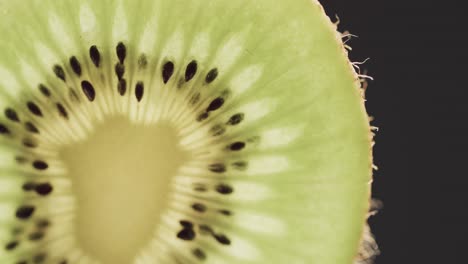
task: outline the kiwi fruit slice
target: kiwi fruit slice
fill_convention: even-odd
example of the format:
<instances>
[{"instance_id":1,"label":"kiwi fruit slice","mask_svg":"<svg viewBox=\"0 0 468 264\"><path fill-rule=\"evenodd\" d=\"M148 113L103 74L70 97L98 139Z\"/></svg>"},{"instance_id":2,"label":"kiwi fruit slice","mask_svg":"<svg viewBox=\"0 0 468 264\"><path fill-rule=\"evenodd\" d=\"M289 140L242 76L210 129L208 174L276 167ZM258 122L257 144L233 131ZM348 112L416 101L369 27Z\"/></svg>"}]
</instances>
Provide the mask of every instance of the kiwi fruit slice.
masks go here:
<instances>
[{"instance_id":1,"label":"kiwi fruit slice","mask_svg":"<svg viewBox=\"0 0 468 264\"><path fill-rule=\"evenodd\" d=\"M5 264L42 263L162 264L169 263L308 263L332 264L366 263L374 246L366 224L370 202L372 131L365 109L360 77L349 61L342 37L316 0L279 1L217 0L122 0L80 1L31 0L27 1L0 1L0 112L0 262Z\"/></svg>"}]
</instances>

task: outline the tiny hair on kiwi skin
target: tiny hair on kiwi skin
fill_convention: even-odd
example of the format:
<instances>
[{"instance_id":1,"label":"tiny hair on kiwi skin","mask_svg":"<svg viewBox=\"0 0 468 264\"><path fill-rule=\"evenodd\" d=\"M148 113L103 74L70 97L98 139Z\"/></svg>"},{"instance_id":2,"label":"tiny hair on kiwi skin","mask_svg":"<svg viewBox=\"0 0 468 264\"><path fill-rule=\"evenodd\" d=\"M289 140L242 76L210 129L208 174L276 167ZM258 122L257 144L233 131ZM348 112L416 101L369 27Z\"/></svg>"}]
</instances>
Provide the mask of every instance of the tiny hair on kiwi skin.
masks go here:
<instances>
[{"instance_id":1,"label":"tiny hair on kiwi skin","mask_svg":"<svg viewBox=\"0 0 468 264\"><path fill-rule=\"evenodd\" d=\"M366 221L374 207L371 200L373 130L365 108L363 76L357 72L348 58L348 50L336 25L326 15L318 0L275 1L267 0L82 0L30 0L18 1L0 0L0 203L0 263L11 264L49 263L68 264L219 264L223 263L270 264L298 263L345 264L370 264L378 250Z\"/></svg>"}]
</instances>

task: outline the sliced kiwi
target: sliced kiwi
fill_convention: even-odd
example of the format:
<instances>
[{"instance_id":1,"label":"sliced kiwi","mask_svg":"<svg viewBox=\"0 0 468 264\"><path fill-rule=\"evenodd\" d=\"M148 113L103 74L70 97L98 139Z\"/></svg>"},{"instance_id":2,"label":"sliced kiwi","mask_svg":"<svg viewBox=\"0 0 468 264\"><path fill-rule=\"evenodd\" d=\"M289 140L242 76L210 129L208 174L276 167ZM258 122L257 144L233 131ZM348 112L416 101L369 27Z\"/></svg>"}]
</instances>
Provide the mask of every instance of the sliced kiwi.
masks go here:
<instances>
[{"instance_id":1,"label":"sliced kiwi","mask_svg":"<svg viewBox=\"0 0 468 264\"><path fill-rule=\"evenodd\" d=\"M369 255L359 251L360 244L372 249L371 237L365 224L369 208L372 161L371 155L372 137L359 76L353 69L339 33L316 0L277 1L265 0L178 0L62 1L48 0L8 1L0 1L0 189L0 262L5 264L34 263L101 263L106 264L187 263L301 263L338 264L363 263Z\"/></svg>"}]
</instances>

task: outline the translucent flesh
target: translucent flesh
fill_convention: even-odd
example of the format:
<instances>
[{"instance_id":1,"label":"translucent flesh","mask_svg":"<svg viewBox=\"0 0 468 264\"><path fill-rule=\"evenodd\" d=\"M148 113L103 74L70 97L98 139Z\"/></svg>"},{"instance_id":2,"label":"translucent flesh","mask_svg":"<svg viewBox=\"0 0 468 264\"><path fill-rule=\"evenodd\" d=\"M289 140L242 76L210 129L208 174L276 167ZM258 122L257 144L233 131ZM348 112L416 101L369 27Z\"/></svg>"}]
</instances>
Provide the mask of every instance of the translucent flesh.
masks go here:
<instances>
[{"instance_id":1,"label":"translucent flesh","mask_svg":"<svg viewBox=\"0 0 468 264\"><path fill-rule=\"evenodd\" d=\"M0 263L32 258L40 252L48 251L51 263L66 256L70 263L111 263L115 252L103 253L113 246L106 245L92 253L95 243L110 243L120 223L107 220L115 213L123 215L133 209L134 215L147 215L147 207L153 206L154 225L149 237L144 234L145 222L139 222L142 229L126 234L136 247L121 255L125 262L139 252L133 263L314 263L326 264L352 263L356 256L368 209L371 177L371 134L358 79L349 63L339 35L316 1L225 0L212 1L165 0L145 1L0 1L0 109L15 108L22 122L14 122L2 115L0 121L14 136L0 136L0 240L3 246L15 239L10 232L19 225L30 231L37 217L56 219L61 225L51 225L49 235L44 241L23 243L14 250L0 249ZM131 185L133 204L122 204L123 212L88 212L90 218L97 218L92 224L77 207L89 195L91 200L87 205L98 204L109 195L118 203L119 189L97 189L93 194L81 174L107 176L100 169L122 173L118 178L127 181L122 172L136 170L134 142L130 140L123 148L130 150L123 154L93 141L93 131L108 141L114 135L131 135L136 141L146 137L157 124L167 124L171 129L159 132L163 141L150 141L144 150L154 157L156 163L143 169L138 183L151 185L140 193L138 185ZM180 230L180 219L206 224L229 236L231 244L226 246L209 237L198 236L194 241L183 241L175 236ZM97 98L90 103L82 91L79 78L67 78L66 85L53 74L53 65L64 65L68 77L73 75L67 62L74 55L82 62L84 77L94 83ZM118 41L127 45L126 74L129 89L125 96L118 95L114 66L118 59L115 52ZM46 198L22 191L21 184L32 179L49 180L57 188ZM58 101L70 111L70 120L61 120L49 99L44 97L37 88L38 83L46 83ZM21 138L30 134L23 128L26 120L34 122L42 133L33 137L41 142L39 148L30 151L21 144ZM196 121L197 116L226 89L230 91L225 104L204 122ZM213 138L209 128L240 112L245 115L245 120L237 126L227 126L225 134ZM31 160L39 156L51 161L46 171L37 171L29 164L19 166L15 158L20 154ZM30 221L17 221L14 210L26 203L36 204L39 209ZM192 190L200 182L211 188L220 183L228 184L236 190L228 196L211 191L202 193ZM192 59L198 62L196 78L177 89L178 81ZM173 153L175 144L191 158L158 157L151 144L163 144L161 148ZM168 198L150 204L159 180L169 182ZM102 55L101 67L96 70L89 58L89 48L96 44ZM175 63L173 78L165 85L160 71L168 60ZM80 167L80 163L91 164L96 161L117 160L115 168ZM44 117L33 116L25 103L29 100L36 102L44 112ZM145 95L140 103L135 98L135 86L140 80L145 82ZM247 142L247 147L240 152L225 151L226 146L237 141ZM202 82L213 67L219 70L219 77L209 86ZM207 168L218 161L229 167L225 173L214 173ZM206 214L195 213L190 206L199 201L210 208ZM167 165L167 176L157 180L148 177L146 172L165 170ZM68 87L75 89L82 101L78 106L68 96ZM141 53L146 55L149 64L144 71L137 67ZM106 240L84 234L83 229L101 231ZM188 102L197 91L201 92L201 101L193 107ZM248 166L242 171L230 166L238 161L248 161ZM233 211L230 217L215 213L214 208ZM74 153L92 153L99 157L73 157ZM200 260L196 249L203 251L207 258ZM124 246L123 241L115 241L115 250ZM98 154L101 148L110 156ZM73 219L75 214L85 222ZM107 232L102 226L109 224Z\"/></svg>"}]
</instances>

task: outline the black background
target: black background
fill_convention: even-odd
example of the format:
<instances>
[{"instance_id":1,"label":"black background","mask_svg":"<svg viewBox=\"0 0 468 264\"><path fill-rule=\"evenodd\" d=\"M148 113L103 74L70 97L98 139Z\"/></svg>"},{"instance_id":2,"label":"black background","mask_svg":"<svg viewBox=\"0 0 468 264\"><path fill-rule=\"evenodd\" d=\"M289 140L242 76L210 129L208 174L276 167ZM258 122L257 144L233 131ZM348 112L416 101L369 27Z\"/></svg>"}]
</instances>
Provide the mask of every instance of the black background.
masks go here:
<instances>
[{"instance_id":1,"label":"black background","mask_svg":"<svg viewBox=\"0 0 468 264\"><path fill-rule=\"evenodd\" d=\"M467 147L468 56L466 51L468 43L467 10L463 0L454 5L451 1L387 0L320 0L329 16L339 15L341 22L339 27L341 31L347 30L359 36L348 43L354 48L349 57L355 62L371 58L363 67L375 80L371 81L367 93L367 106L369 114L375 117L374 125L380 128L375 139L375 164L380 168L375 173L373 188L375 197L383 200L384 205L380 212L369 221L382 251L375 264L468 263L468 218L465 213L467 201L468 185L464 179L468 177L465 167L468 163L466 151Z\"/></svg>"}]
</instances>

